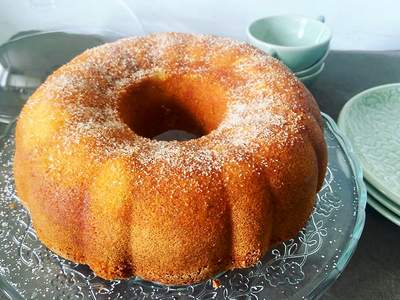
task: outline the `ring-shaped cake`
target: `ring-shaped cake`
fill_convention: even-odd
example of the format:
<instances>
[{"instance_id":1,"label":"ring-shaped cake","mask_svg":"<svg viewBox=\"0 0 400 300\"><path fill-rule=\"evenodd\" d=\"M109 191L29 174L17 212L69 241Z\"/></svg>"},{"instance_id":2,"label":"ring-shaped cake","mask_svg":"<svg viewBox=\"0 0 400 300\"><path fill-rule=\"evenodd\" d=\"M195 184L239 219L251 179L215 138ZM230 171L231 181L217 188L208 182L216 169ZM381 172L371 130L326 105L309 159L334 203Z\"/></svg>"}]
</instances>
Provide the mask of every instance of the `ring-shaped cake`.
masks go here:
<instances>
[{"instance_id":1,"label":"ring-shaped cake","mask_svg":"<svg viewBox=\"0 0 400 300\"><path fill-rule=\"evenodd\" d=\"M18 195L30 212L35 230L46 246L62 256L77 262L87 264L100 276L107 279L124 278L136 275L146 279L165 283L180 284L196 282L228 269L253 265L274 245L295 236L304 225L312 212L316 194L321 186L325 174L327 159L320 112L312 96L293 74L278 61L247 44L220 37L174 33L162 33L141 37L124 39L88 50L57 70L38 88L25 105L17 123L14 171ZM170 129L186 130L200 137L186 141L160 141L152 138Z\"/></svg>"}]
</instances>

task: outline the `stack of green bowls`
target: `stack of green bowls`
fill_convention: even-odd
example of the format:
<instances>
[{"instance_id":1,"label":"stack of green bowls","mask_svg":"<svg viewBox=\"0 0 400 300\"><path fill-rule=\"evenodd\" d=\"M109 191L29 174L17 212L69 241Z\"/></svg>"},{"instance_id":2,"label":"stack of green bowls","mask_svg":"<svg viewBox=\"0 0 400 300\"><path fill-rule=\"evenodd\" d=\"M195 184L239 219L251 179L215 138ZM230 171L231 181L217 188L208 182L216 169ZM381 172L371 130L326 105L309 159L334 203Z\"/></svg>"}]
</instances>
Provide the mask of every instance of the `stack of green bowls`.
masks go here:
<instances>
[{"instance_id":1,"label":"stack of green bowls","mask_svg":"<svg viewBox=\"0 0 400 300\"><path fill-rule=\"evenodd\" d=\"M325 60L329 52L329 47L332 35L331 31L325 23L323 16L316 19L293 15L283 15L279 16L271 16L253 21L247 28L247 35L250 43L280 60L291 69L300 80L307 85L312 83L321 73L325 66Z\"/></svg>"}]
</instances>

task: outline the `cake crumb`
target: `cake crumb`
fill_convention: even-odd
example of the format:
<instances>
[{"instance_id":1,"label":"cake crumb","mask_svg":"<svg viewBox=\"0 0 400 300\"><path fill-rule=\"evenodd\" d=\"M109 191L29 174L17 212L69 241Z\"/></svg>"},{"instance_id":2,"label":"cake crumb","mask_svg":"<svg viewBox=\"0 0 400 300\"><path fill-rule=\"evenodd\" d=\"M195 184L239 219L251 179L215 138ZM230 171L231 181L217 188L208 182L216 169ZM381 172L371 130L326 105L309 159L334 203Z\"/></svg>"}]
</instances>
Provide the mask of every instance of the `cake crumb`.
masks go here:
<instances>
[{"instance_id":1,"label":"cake crumb","mask_svg":"<svg viewBox=\"0 0 400 300\"><path fill-rule=\"evenodd\" d=\"M216 279L213 279L212 282L212 286L214 289L218 289L221 285L221 284L220 280Z\"/></svg>"},{"instance_id":2,"label":"cake crumb","mask_svg":"<svg viewBox=\"0 0 400 300\"><path fill-rule=\"evenodd\" d=\"M16 203L14 202L13 202L8 205L10 209L16 209L17 207Z\"/></svg>"}]
</instances>

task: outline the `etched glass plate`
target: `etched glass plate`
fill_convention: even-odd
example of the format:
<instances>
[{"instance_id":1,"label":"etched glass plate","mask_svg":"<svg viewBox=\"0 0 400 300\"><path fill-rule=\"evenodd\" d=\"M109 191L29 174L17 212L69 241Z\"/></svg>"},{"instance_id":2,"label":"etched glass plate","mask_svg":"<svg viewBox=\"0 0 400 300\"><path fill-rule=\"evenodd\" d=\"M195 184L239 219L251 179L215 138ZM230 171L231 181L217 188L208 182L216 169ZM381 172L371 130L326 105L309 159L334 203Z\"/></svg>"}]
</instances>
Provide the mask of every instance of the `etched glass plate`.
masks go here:
<instances>
[{"instance_id":1,"label":"etched glass plate","mask_svg":"<svg viewBox=\"0 0 400 300\"><path fill-rule=\"evenodd\" d=\"M181 286L166 286L140 280L139 278L123 281L106 281L99 278L86 267L66 260L49 251L37 238L28 213L23 207L15 194L12 170L14 147L14 123L0 141L0 290L14 299L27 298L54 299L185 299L308 299L317 298L330 286L343 270L354 251L363 228L365 217L366 193L361 170L358 164L354 159L352 151L337 130L335 123L324 114L325 133L329 154L329 164L324 184L318 195L315 209L306 226L295 239L289 240L271 251L252 268L235 270L221 274L217 277L195 285Z\"/></svg>"}]
</instances>

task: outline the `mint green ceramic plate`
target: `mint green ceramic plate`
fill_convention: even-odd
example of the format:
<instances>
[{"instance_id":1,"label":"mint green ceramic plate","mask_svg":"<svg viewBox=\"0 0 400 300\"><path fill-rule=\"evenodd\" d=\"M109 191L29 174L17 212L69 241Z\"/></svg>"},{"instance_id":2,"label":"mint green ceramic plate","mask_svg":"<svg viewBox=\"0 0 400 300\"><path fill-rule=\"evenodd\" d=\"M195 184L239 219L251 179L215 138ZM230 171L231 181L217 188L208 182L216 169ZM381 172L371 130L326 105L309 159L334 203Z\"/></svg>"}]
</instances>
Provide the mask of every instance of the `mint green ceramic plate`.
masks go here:
<instances>
[{"instance_id":1,"label":"mint green ceramic plate","mask_svg":"<svg viewBox=\"0 0 400 300\"><path fill-rule=\"evenodd\" d=\"M365 181L365 182L369 196L370 195L382 205L398 216L400 217L400 206L395 203L389 199L370 184L369 183Z\"/></svg>"},{"instance_id":2,"label":"mint green ceramic plate","mask_svg":"<svg viewBox=\"0 0 400 300\"><path fill-rule=\"evenodd\" d=\"M400 205L400 83L395 83L376 87L365 91L355 96L349 101L345 105L340 114L338 123L340 127L348 137L363 166L365 178L376 188L396 204Z\"/></svg>"},{"instance_id":3,"label":"mint green ceramic plate","mask_svg":"<svg viewBox=\"0 0 400 300\"><path fill-rule=\"evenodd\" d=\"M400 217L382 205L370 195L368 195L367 203L382 215L389 220L395 224L399 226L400 226Z\"/></svg>"}]
</instances>

